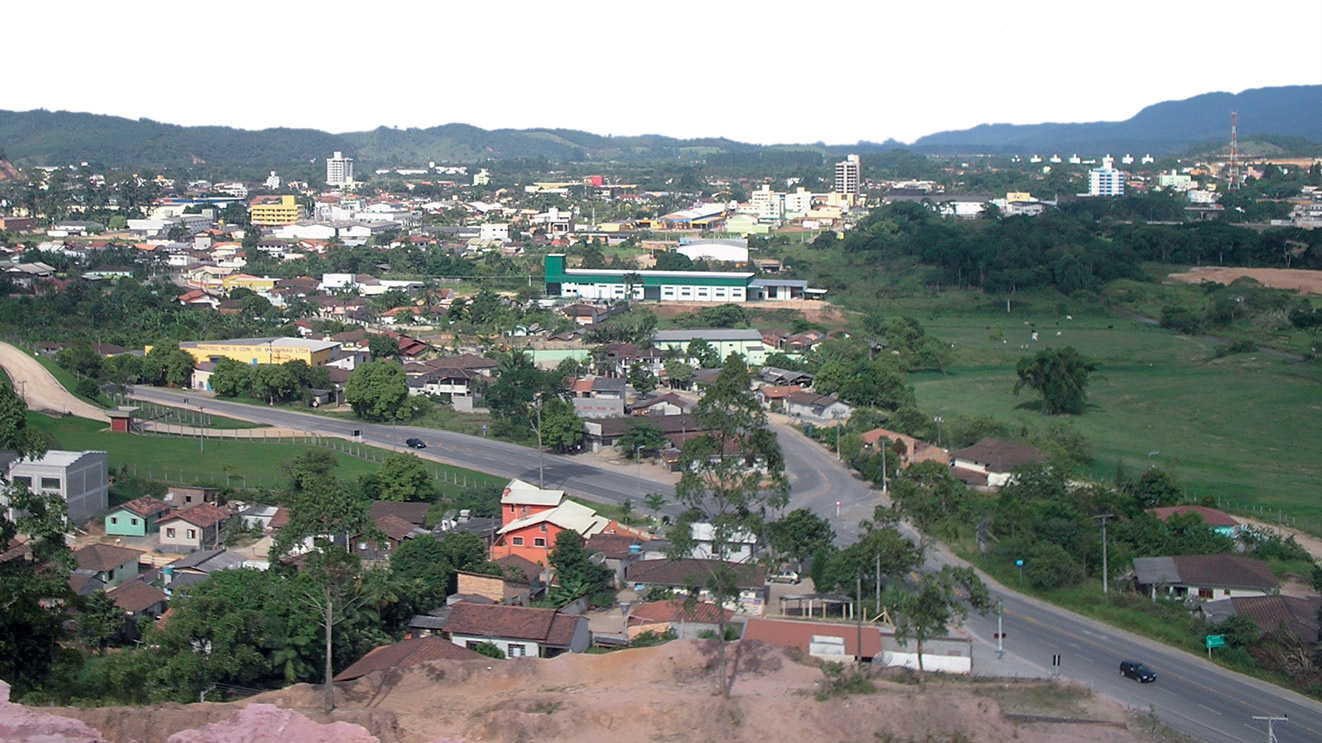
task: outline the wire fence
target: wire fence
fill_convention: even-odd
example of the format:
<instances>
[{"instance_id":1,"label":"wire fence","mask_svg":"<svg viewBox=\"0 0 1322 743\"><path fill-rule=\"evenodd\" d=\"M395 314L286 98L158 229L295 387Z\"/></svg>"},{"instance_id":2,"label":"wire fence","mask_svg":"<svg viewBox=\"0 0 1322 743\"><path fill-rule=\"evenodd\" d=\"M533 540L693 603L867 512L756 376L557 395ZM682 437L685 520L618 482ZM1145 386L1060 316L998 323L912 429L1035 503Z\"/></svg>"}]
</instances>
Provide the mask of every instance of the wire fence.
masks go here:
<instances>
[{"instance_id":1,"label":"wire fence","mask_svg":"<svg viewBox=\"0 0 1322 743\"><path fill-rule=\"evenodd\" d=\"M1217 497L1216 502L1217 508L1231 514L1244 516L1262 522L1288 528L1294 529L1318 536L1322 536L1322 520L1298 516L1287 513L1282 509Z\"/></svg>"}]
</instances>

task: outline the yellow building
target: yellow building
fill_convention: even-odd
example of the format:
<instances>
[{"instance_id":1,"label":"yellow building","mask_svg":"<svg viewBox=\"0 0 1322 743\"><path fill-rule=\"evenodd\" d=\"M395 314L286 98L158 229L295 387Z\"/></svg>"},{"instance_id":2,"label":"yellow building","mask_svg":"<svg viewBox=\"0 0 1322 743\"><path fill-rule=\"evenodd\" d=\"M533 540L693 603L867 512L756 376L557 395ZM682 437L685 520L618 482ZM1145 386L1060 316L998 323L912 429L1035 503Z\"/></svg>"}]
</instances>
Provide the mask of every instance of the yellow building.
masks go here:
<instances>
[{"instance_id":1,"label":"yellow building","mask_svg":"<svg viewBox=\"0 0 1322 743\"><path fill-rule=\"evenodd\" d=\"M246 288L255 292L268 292L275 288L278 279L270 277L262 277L245 274L233 274L223 278L222 283L227 293L235 288Z\"/></svg>"},{"instance_id":2,"label":"yellow building","mask_svg":"<svg viewBox=\"0 0 1322 743\"><path fill-rule=\"evenodd\" d=\"M258 225L287 225L297 223L301 216L301 210L295 195L283 195L279 196L263 196L255 198L250 207L250 218L252 223Z\"/></svg>"},{"instance_id":3,"label":"yellow building","mask_svg":"<svg viewBox=\"0 0 1322 743\"><path fill-rule=\"evenodd\" d=\"M324 365L331 360L333 351L341 345L333 341L320 341L297 338L253 338L210 341L180 342L180 348L194 356L199 363L228 358L247 364L279 364L300 359L312 366Z\"/></svg>"},{"instance_id":4,"label":"yellow building","mask_svg":"<svg viewBox=\"0 0 1322 743\"><path fill-rule=\"evenodd\" d=\"M1006 199L1007 203L1020 202L1028 202L1033 200L1030 192L1007 192Z\"/></svg>"}]
</instances>

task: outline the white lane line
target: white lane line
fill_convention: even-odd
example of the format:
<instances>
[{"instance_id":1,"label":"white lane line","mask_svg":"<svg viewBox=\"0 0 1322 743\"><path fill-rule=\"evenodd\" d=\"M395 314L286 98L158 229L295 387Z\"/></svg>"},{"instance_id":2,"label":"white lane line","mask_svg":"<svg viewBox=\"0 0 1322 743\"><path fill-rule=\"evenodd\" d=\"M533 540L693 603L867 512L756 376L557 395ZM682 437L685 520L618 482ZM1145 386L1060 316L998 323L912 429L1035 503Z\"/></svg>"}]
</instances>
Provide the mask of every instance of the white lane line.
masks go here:
<instances>
[{"instance_id":1,"label":"white lane line","mask_svg":"<svg viewBox=\"0 0 1322 743\"><path fill-rule=\"evenodd\" d=\"M1214 708L1206 706L1207 705L1197 704L1197 706L1201 708L1220 715L1224 714L1223 712Z\"/></svg>"}]
</instances>

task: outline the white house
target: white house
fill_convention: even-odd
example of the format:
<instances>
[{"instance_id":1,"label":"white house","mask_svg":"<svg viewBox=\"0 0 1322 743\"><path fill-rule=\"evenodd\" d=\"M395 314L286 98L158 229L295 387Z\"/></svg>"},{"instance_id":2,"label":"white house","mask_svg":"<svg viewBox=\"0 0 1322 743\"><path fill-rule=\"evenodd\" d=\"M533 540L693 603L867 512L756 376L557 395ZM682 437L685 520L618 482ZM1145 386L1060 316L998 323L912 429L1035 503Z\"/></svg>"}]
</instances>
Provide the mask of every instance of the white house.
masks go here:
<instances>
[{"instance_id":1,"label":"white house","mask_svg":"<svg viewBox=\"0 0 1322 743\"><path fill-rule=\"evenodd\" d=\"M578 653L586 651L592 642L587 617L564 613L555 609L536 608L460 602L453 605L444 623L443 632L456 645L474 650L483 643L495 644L508 658L525 657L553 657L567 652Z\"/></svg>"},{"instance_id":2,"label":"white house","mask_svg":"<svg viewBox=\"0 0 1322 743\"><path fill-rule=\"evenodd\" d=\"M746 531L738 531L728 535L724 541L725 561L735 563L744 563L753 558L758 552L756 535ZM708 560L716 558L714 541L716 534L714 525L708 523L693 523L691 527L692 538L695 544L690 555L693 559Z\"/></svg>"}]
</instances>

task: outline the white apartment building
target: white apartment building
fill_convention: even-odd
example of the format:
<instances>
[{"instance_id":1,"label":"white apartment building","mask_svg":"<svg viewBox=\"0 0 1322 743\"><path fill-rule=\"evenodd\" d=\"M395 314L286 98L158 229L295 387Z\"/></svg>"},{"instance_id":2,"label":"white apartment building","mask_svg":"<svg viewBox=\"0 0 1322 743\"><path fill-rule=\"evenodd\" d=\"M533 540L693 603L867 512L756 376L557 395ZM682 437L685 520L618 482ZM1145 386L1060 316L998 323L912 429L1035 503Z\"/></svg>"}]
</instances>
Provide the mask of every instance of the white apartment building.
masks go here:
<instances>
[{"instance_id":1,"label":"white apartment building","mask_svg":"<svg viewBox=\"0 0 1322 743\"><path fill-rule=\"evenodd\" d=\"M861 163L859 155L848 155L845 160L835 164L835 177L834 190L839 193L856 196L861 193Z\"/></svg>"},{"instance_id":2,"label":"white apartment building","mask_svg":"<svg viewBox=\"0 0 1322 743\"><path fill-rule=\"evenodd\" d=\"M353 159L344 157L341 151L335 151L333 157L327 159L327 174L326 178L328 185L339 186L353 183Z\"/></svg>"},{"instance_id":3,"label":"white apartment building","mask_svg":"<svg viewBox=\"0 0 1322 743\"><path fill-rule=\"evenodd\" d=\"M103 451L71 451L51 450L38 460L13 460L8 467L8 478L11 483L24 485L32 492L58 493L67 505L69 524L81 525L108 508L108 454Z\"/></svg>"},{"instance_id":4,"label":"white apartment building","mask_svg":"<svg viewBox=\"0 0 1322 743\"><path fill-rule=\"evenodd\" d=\"M1124 174L1113 167L1114 159L1108 155L1103 158L1102 167L1089 170L1089 196L1122 196L1124 192Z\"/></svg>"}]
</instances>

